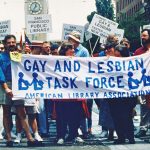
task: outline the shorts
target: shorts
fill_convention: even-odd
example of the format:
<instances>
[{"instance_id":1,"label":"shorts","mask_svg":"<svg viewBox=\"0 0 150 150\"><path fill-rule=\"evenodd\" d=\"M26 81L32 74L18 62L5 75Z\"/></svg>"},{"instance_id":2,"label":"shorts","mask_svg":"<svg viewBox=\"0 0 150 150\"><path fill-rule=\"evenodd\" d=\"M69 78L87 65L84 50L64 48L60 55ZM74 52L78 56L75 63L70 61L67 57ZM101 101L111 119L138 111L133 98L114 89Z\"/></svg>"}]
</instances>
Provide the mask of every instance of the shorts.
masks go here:
<instances>
[{"instance_id":1,"label":"shorts","mask_svg":"<svg viewBox=\"0 0 150 150\"><path fill-rule=\"evenodd\" d=\"M37 108L36 106L24 106L26 111L26 114L29 115L38 113ZM18 105L14 105L11 109L11 112L16 114L16 110L15 106L16 106Z\"/></svg>"}]
</instances>

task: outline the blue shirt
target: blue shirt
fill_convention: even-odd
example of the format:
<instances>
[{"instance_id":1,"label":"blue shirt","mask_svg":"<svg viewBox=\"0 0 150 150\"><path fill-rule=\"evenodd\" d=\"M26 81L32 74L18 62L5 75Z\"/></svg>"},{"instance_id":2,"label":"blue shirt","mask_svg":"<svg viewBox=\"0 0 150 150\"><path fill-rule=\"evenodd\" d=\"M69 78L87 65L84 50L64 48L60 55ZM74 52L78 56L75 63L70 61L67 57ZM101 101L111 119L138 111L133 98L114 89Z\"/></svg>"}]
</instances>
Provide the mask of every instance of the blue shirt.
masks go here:
<instances>
[{"instance_id":1,"label":"blue shirt","mask_svg":"<svg viewBox=\"0 0 150 150\"><path fill-rule=\"evenodd\" d=\"M79 45L75 50L75 56L78 57L89 57L90 56L88 50L80 44Z\"/></svg>"},{"instance_id":2,"label":"blue shirt","mask_svg":"<svg viewBox=\"0 0 150 150\"><path fill-rule=\"evenodd\" d=\"M4 52L0 54L0 83L4 83L10 81L12 81L11 70L11 63L9 53L5 52Z\"/></svg>"},{"instance_id":3,"label":"blue shirt","mask_svg":"<svg viewBox=\"0 0 150 150\"><path fill-rule=\"evenodd\" d=\"M106 55L105 51L102 51L99 53L99 57L106 56Z\"/></svg>"}]
</instances>

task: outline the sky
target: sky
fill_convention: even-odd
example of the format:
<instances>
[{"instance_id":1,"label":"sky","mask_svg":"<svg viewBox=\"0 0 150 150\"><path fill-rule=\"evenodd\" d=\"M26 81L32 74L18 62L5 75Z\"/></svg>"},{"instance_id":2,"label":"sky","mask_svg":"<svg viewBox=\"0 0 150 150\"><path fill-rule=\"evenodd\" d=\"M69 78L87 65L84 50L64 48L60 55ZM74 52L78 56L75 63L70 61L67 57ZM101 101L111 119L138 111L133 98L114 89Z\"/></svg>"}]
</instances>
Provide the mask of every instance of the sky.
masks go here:
<instances>
[{"instance_id":1,"label":"sky","mask_svg":"<svg viewBox=\"0 0 150 150\"><path fill-rule=\"evenodd\" d=\"M51 14L52 18L52 33L48 34L48 40L61 40L62 28L63 23L79 25L85 25L87 22L87 17L91 12L96 10L95 4L95 0L48 0L49 4L49 14ZM0 0L0 21L9 20L11 20L11 33L16 35L17 37L18 40L22 31L23 33L23 28L25 28L25 21L24 4L24 0Z\"/></svg>"}]
</instances>

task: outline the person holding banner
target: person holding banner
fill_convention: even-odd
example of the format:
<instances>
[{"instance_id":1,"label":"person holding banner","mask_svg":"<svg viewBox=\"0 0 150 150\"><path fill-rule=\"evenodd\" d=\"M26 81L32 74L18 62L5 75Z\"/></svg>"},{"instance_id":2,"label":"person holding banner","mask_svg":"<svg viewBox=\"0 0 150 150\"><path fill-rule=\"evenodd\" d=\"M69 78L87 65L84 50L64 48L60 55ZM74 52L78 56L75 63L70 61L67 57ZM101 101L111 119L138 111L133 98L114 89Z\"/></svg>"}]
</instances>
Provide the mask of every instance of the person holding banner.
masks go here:
<instances>
[{"instance_id":1,"label":"person holding banner","mask_svg":"<svg viewBox=\"0 0 150 150\"><path fill-rule=\"evenodd\" d=\"M134 135L134 128L132 114L133 109L136 105L137 101L137 98L135 97L121 97L119 98L115 98L111 99L108 101L110 108L111 115L113 119L115 128L118 138L118 139L114 141L114 144L123 144L125 143L125 139L127 139L129 140L129 144L135 144ZM129 57L130 55L128 50L127 52L127 47L126 47L123 45L117 45L115 48L114 55L117 57ZM128 51L128 55L127 53Z\"/></svg>"},{"instance_id":2,"label":"person holding banner","mask_svg":"<svg viewBox=\"0 0 150 150\"><path fill-rule=\"evenodd\" d=\"M27 144L29 145L27 146L33 146L37 145L38 147L38 143L35 141L34 140L31 134L29 129L29 125L26 117L26 113L24 107L24 101L22 100L18 100L12 101L13 94L11 89L12 85L11 68L10 52L17 51L16 42L16 37L13 35L7 35L4 39L4 43L5 51L0 56L0 68L2 69L1 76L2 77L0 81L1 87L0 92L0 104L2 105L3 109L3 120L4 128L6 133L6 137L7 143L6 141L6 146L11 147L13 146L13 142L11 136L11 124L12 120L11 115L11 109L12 105L14 105L16 109L17 114L22 126L24 129L28 140Z\"/></svg>"},{"instance_id":3,"label":"person holding banner","mask_svg":"<svg viewBox=\"0 0 150 150\"><path fill-rule=\"evenodd\" d=\"M102 127L102 131L100 135L101 138L108 137L108 140L113 140L114 136L113 138L114 125L112 117L110 111L109 105L108 103L109 99L101 99L99 103L100 103L99 119L99 123ZM110 56L114 56L115 47L118 43L118 39L113 35L109 35L107 38L105 47L105 51L101 51L99 54L100 57L105 56L109 57Z\"/></svg>"},{"instance_id":4,"label":"person holding banner","mask_svg":"<svg viewBox=\"0 0 150 150\"><path fill-rule=\"evenodd\" d=\"M77 143L82 143L84 142L83 139L78 136L78 129L80 126L80 121L88 115L87 107L85 103L85 100L77 99L64 99L62 100L55 100L56 114L56 119L57 137L58 139L57 144L63 144L64 142L64 140L68 141L79 142ZM65 42L61 45L60 49L59 54L61 56L74 56L74 49L73 45L69 42ZM69 134L67 138L65 139L67 127L68 125L69 130Z\"/></svg>"},{"instance_id":5,"label":"person holding banner","mask_svg":"<svg viewBox=\"0 0 150 150\"><path fill-rule=\"evenodd\" d=\"M146 105L142 104L141 107L141 118L140 127L141 125L139 132L134 136L138 138L140 137L145 136L146 136L146 132L148 131L148 128L150 124L150 110L149 106L150 100L150 96L148 95L144 97L143 98L142 96L143 102L145 98L146 100ZM140 55L146 53L150 51L150 29L145 29L141 31L141 35L142 47L139 48L135 51L134 56Z\"/></svg>"},{"instance_id":6,"label":"person holding banner","mask_svg":"<svg viewBox=\"0 0 150 150\"><path fill-rule=\"evenodd\" d=\"M49 137L49 129L48 116L50 111L48 110L51 109L53 105L52 104L51 100L49 99L41 99L40 97L39 103L39 107L40 113L38 115L38 121L39 129L40 133L43 138L45 137ZM40 55L51 55L51 51L50 47L51 47L50 43L46 41L45 40L42 44L41 51Z\"/></svg>"},{"instance_id":7,"label":"person holding banner","mask_svg":"<svg viewBox=\"0 0 150 150\"><path fill-rule=\"evenodd\" d=\"M72 43L74 47L75 55L77 57L89 57L90 55L88 50L83 46L82 45L80 42L81 33L80 35L80 33L76 31L72 31L68 36L68 41ZM89 125L88 129L87 130L87 124L86 119L83 119L81 122L81 127L80 127L84 138L87 138L88 136L88 130L89 128L89 131L91 131L92 121L91 119L88 119L88 125ZM93 105L92 104L93 100L92 99L88 99L90 100L87 100L87 105L88 103L89 107Z\"/></svg>"}]
</instances>

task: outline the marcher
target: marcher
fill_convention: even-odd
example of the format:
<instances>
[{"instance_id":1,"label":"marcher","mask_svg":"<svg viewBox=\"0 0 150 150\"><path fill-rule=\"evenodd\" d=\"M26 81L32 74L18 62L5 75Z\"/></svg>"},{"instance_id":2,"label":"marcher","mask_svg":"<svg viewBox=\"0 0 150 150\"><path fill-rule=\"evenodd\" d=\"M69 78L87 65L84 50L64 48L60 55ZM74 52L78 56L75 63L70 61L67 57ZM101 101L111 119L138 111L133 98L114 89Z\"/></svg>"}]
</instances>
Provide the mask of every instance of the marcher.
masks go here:
<instances>
[{"instance_id":1,"label":"marcher","mask_svg":"<svg viewBox=\"0 0 150 150\"><path fill-rule=\"evenodd\" d=\"M109 140L113 140L114 136L113 138L114 128L114 124L111 114L108 102L111 99L101 99L99 103L100 107L99 116L99 123L102 127L102 132L100 134L100 138L108 138ZM105 46L105 51L100 52L99 55L100 57L105 56L109 57L110 56L114 56L115 47L118 43L118 39L113 35L109 35L107 38Z\"/></svg>"},{"instance_id":2,"label":"marcher","mask_svg":"<svg viewBox=\"0 0 150 150\"><path fill-rule=\"evenodd\" d=\"M11 124L12 120L11 115L11 109L12 105L14 105L16 109L16 111L22 126L24 129L28 140L27 142L28 146L38 146L38 143L35 141L34 140L30 132L28 122L26 117L26 113L24 107L24 102L25 101L21 100L12 101L13 94L11 88L12 84L11 71L11 67L10 52L15 51L17 51L16 42L16 37L13 35L7 35L4 39L4 44L5 50L0 56L0 67L2 70L1 74L1 78L0 85L1 83L1 88L0 93L1 91L0 98L0 104L2 104L3 110L3 123L6 134L6 146L11 147L13 146L13 142L11 136Z\"/></svg>"},{"instance_id":3,"label":"marcher","mask_svg":"<svg viewBox=\"0 0 150 150\"><path fill-rule=\"evenodd\" d=\"M140 108L141 108L141 118L140 127L141 125L139 132L134 136L138 138L142 136L145 136L148 130L148 128L150 124L150 110L147 106L147 105L142 104ZM142 29L141 35L142 47L139 48L135 51L134 56L139 55L146 53L150 51L150 30L148 29L144 29L143 31ZM147 102L149 101L149 97L147 96L142 98L145 99L145 97Z\"/></svg>"},{"instance_id":4,"label":"marcher","mask_svg":"<svg viewBox=\"0 0 150 150\"><path fill-rule=\"evenodd\" d=\"M114 144L123 144L125 143L125 139L127 139L129 140L129 144L135 144L134 135L134 130L132 114L133 109L136 105L137 101L137 98L136 97L132 97L124 98L126 97L122 97L120 98L114 98L110 100L109 101L110 110L114 123L115 128L118 138L118 139L114 141ZM128 56L127 54L127 47L126 47L123 45L117 45L115 48L114 55L117 57L129 57L130 55L128 50Z\"/></svg>"},{"instance_id":5,"label":"marcher","mask_svg":"<svg viewBox=\"0 0 150 150\"><path fill-rule=\"evenodd\" d=\"M74 99L68 99L60 101L56 101L56 121L57 133L57 137L58 139L57 144L63 144L65 140L68 141L73 141L82 143L84 142L78 135L78 129L80 125L80 121L85 117L82 101L84 100ZM59 55L64 56L74 56L74 49L73 44L72 44L69 42L64 42L61 46L59 51ZM68 126L69 133L68 131L68 136L69 137L65 138L67 131L67 126Z\"/></svg>"},{"instance_id":6,"label":"marcher","mask_svg":"<svg viewBox=\"0 0 150 150\"><path fill-rule=\"evenodd\" d=\"M69 33L68 37L68 41L72 43L74 47L75 55L77 57L88 57L90 56L88 50L81 44L80 39L81 35L80 33L76 31L71 31L73 32ZM81 126L80 126L83 136L82 134L83 138L87 138L88 136L88 131L87 121L85 117L82 121L81 119ZM92 99L88 100L87 99L87 103L89 103L89 106L93 107L92 106L91 104L90 106L90 102ZM88 123L90 126L91 124L92 123ZM91 127L89 126L90 129L89 130L91 130ZM89 119L88 121L90 121Z\"/></svg>"}]
</instances>

